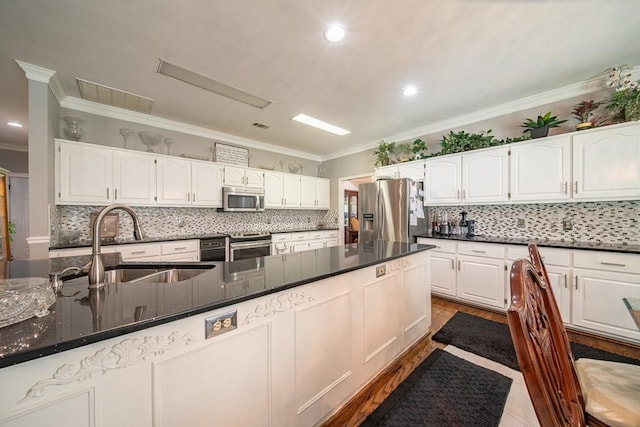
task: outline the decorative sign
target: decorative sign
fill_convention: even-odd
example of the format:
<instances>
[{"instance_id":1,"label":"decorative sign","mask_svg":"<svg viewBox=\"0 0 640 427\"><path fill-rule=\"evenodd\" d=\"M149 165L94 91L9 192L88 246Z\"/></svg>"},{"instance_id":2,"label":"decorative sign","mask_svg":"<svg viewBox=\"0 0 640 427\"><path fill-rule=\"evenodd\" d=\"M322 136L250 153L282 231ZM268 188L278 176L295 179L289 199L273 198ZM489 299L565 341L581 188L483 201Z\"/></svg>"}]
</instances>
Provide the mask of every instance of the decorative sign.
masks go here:
<instances>
[{"instance_id":1,"label":"decorative sign","mask_svg":"<svg viewBox=\"0 0 640 427\"><path fill-rule=\"evenodd\" d=\"M217 162L234 165L248 167L249 160L249 156L248 149L224 144L220 143L215 143L215 161Z\"/></svg>"}]
</instances>

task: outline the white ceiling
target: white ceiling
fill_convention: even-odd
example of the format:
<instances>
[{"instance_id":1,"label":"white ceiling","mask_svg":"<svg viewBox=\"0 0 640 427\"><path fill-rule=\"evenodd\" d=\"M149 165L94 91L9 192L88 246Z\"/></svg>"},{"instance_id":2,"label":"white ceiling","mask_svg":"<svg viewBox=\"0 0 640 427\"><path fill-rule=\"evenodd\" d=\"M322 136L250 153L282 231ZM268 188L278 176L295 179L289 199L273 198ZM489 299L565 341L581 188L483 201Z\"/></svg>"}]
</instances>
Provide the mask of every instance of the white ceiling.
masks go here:
<instances>
[{"instance_id":1,"label":"white ceiling","mask_svg":"<svg viewBox=\"0 0 640 427\"><path fill-rule=\"evenodd\" d=\"M67 95L80 98L76 77L154 99L152 115L263 142L325 158L400 135L410 135L411 130L591 79L615 64L640 65L640 0L262 0L193 0L171 1L145 0L0 0L0 145L27 146L27 130L6 127L7 120L27 121L27 80L15 59L57 71ZM263 111L155 73L161 59L274 102ZM301 112L350 130L350 136L335 136L289 120ZM326 26L339 20L348 32L344 41L330 46L321 35ZM420 93L409 99L400 94L406 83L416 84ZM251 126L255 121L271 126L266 131Z\"/></svg>"}]
</instances>

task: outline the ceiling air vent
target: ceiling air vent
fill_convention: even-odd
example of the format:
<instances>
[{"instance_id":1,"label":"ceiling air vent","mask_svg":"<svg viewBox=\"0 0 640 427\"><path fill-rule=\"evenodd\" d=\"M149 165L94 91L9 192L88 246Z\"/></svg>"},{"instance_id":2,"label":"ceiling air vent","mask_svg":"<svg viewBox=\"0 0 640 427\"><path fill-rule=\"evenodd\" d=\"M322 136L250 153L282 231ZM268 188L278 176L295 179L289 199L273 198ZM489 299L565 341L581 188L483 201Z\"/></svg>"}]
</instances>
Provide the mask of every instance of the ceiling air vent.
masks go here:
<instances>
[{"instance_id":1,"label":"ceiling air vent","mask_svg":"<svg viewBox=\"0 0 640 427\"><path fill-rule=\"evenodd\" d=\"M268 129L269 127L269 126L258 122L254 122L256 123L253 123L253 126L257 127L261 129Z\"/></svg>"},{"instance_id":2,"label":"ceiling air vent","mask_svg":"<svg viewBox=\"0 0 640 427\"><path fill-rule=\"evenodd\" d=\"M271 101L266 100L238 89L212 79L208 77L167 62L161 60L157 72L164 75L178 80L191 85L254 107L262 109L270 105Z\"/></svg>"},{"instance_id":3,"label":"ceiling air vent","mask_svg":"<svg viewBox=\"0 0 640 427\"><path fill-rule=\"evenodd\" d=\"M82 79L76 78L80 90L81 96L83 99L103 104L135 111L148 114L150 113L154 102L152 99L91 82Z\"/></svg>"}]
</instances>

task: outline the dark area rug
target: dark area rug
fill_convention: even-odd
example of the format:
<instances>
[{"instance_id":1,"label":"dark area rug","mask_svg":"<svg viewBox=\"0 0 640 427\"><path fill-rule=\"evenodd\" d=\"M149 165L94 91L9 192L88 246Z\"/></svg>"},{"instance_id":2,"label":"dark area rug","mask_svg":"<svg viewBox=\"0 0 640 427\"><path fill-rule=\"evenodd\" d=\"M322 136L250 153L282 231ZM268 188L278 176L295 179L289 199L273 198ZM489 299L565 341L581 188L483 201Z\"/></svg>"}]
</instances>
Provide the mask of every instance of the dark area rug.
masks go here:
<instances>
[{"instance_id":1,"label":"dark area rug","mask_svg":"<svg viewBox=\"0 0 640 427\"><path fill-rule=\"evenodd\" d=\"M436 341L451 345L497 362L514 369L519 370L519 368L508 325L458 311L432 338ZM640 360L619 355L592 347L570 342L574 359L588 358L635 364L640 366Z\"/></svg>"},{"instance_id":2,"label":"dark area rug","mask_svg":"<svg viewBox=\"0 0 640 427\"><path fill-rule=\"evenodd\" d=\"M367 427L459 426L498 426L511 385L511 379L491 370L476 365L442 350L437 349L408 376L361 425Z\"/></svg>"}]
</instances>

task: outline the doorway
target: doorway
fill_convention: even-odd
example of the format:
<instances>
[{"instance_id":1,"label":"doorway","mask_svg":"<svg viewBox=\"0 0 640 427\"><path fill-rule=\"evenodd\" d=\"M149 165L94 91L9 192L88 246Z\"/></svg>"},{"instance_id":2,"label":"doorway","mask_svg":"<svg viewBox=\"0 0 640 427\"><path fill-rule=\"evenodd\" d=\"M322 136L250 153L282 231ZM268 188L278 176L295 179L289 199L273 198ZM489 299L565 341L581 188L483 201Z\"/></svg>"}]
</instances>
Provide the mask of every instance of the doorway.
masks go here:
<instances>
[{"instance_id":1,"label":"doorway","mask_svg":"<svg viewBox=\"0 0 640 427\"><path fill-rule=\"evenodd\" d=\"M29 211L28 207L29 183L28 175L24 174L11 174L9 177L9 220L13 225L15 232L12 239L11 246L11 251L12 259L19 260L29 259L29 246L27 242L29 227Z\"/></svg>"},{"instance_id":2,"label":"doorway","mask_svg":"<svg viewBox=\"0 0 640 427\"><path fill-rule=\"evenodd\" d=\"M342 211L343 220L338 220L340 231L340 236L341 244L355 243L357 237L357 233L349 233L350 226L353 231L350 219L354 213L356 221L354 223L358 229L357 219L358 199L358 185L374 181L373 175L369 174L339 178L339 185L338 216Z\"/></svg>"},{"instance_id":3,"label":"doorway","mask_svg":"<svg viewBox=\"0 0 640 427\"><path fill-rule=\"evenodd\" d=\"M345 244L354 243L358 243L358 233L359 229L358 216L358 191L348 190L344 190L344 216L345 238Z\"/></svg>"}]
</instances>

